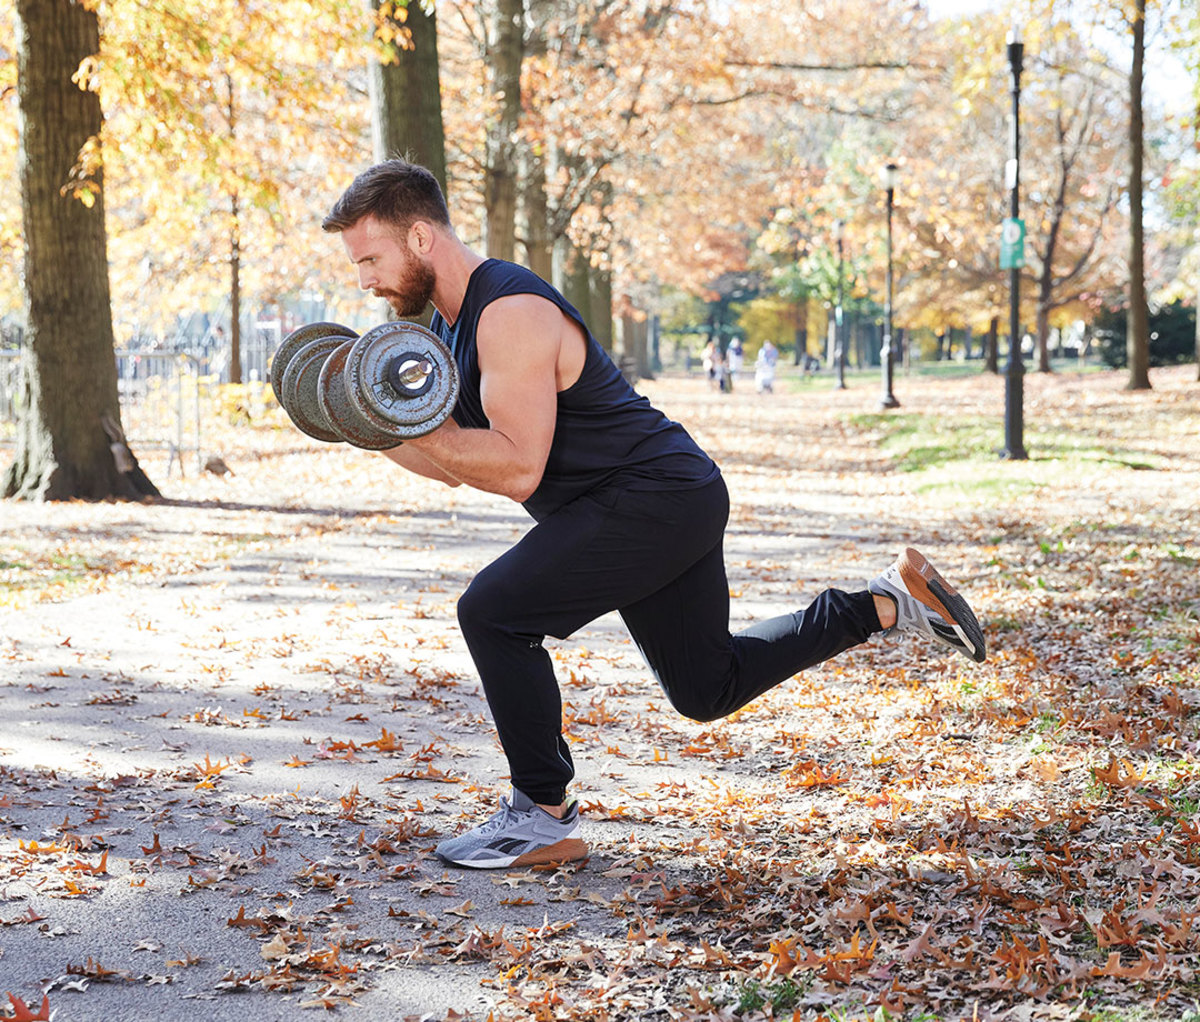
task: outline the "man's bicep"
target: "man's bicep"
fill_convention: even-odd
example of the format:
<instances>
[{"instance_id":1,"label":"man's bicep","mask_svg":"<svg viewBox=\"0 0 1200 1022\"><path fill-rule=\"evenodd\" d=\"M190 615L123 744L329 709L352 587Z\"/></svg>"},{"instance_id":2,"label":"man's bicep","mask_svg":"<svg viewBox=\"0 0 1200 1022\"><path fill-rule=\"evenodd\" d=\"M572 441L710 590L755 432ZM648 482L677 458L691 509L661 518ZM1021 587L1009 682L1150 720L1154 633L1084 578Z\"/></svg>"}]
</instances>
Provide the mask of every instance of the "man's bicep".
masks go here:
<instances>
[{"instance_id":1,"label":"man's bicep","mask_svg":"<svg viewBox=\"0 0 1200 1022\"><path fill-rule=\"evenodd\" d=\"M561 312L550 303L535 296L515 296L490 305L480 322L477 339L481 379L481 400L492 429L502 433L516 444L540 449L542 457L548 452L554 429L557 398L555 373L561 337Z\"/></svg>"}]
</instances>

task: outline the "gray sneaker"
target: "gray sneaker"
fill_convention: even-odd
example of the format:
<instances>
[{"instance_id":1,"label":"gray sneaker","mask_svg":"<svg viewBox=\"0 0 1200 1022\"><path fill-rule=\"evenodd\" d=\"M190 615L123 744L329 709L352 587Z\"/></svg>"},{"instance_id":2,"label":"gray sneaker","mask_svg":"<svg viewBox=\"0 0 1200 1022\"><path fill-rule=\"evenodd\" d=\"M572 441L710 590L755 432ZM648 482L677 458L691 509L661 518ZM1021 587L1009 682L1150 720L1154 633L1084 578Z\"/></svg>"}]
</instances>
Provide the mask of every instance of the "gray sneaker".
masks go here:
<instances>
[{"instance_id":1,"label":"gray sneaker","mask_svg":"<svg viewBox=\"0 0 1200 1022\"><path fill-rule=\"evenodd\" d=\"M511 799L501 798L501 809L479 826L440 843L436 849L437 856L447 863L464 867L485 869L528 866L542 863L575 861L588 856L588 847L580 838L580 823L577 803L573 799L561 821L539 807L514 787Z\"/></svg>"},{"instance_id":2,"label":"gray sneaker","mask_svg":"<svg viewBox=\"0 0 1200 1022\"><path fill-rule=\"evenodd\" d=\"M986 650L983 632L969 605L945 580L920 552L908 547L893 565L869 583L868 588L871 593L891 597L897 606L897 623L889 632L897 630L918 630L979 663L986 659Z\"/></svg>"}]
</instances>

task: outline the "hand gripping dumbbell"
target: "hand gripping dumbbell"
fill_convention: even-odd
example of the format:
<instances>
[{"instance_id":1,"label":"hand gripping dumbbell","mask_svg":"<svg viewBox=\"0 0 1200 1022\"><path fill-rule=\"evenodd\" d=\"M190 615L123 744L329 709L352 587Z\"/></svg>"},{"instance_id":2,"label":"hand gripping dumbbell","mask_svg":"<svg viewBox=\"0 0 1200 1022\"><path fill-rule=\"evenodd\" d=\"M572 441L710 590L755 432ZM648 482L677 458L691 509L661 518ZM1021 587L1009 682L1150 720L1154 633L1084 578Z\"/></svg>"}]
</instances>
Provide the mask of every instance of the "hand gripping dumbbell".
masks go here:
<instances>
[{"instance_id":1,"label":"hand gripping dumbbell","mask_svg":"<svg viewBox=\"0 0 1200 1022\"><path fill-rule=\"evenodd\" d=\"M382 450L433 431L452 413L459 391L459 376L451 353L436 335L420 325L398 320L375 327L360 337L345 325L323 322L303 326L286 337L275 354L271 367L271 384L276 397L295 425L310 437L327 442L345 441L363 449Z\"/></svg>"}]
</instances>

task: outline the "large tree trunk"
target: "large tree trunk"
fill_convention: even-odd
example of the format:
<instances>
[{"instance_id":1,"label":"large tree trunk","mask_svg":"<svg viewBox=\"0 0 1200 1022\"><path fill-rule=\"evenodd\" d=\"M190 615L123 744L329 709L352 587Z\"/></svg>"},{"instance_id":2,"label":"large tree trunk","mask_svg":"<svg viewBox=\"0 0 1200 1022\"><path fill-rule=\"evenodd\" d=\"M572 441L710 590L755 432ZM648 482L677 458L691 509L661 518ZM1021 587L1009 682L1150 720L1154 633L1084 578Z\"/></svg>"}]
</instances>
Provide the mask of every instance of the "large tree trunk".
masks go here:
<instances>
[{"instance_id":1,"label":"large tree trunk","mask_svg":"<svg viewBox=\"0 0 1200 1022\"><path fill-rule=\"evenodd\" d=\"M1129 193L1130 209L1129 302L1127 336L1127 349L1129 372L1126 390L1150 389L1149 368L1149 330L1144 258L1143 185L1144 140L1143 129L1143 79L1146 0L1137 0L1132 24L1133 54L1130 78L1130 119L1129 123L1130 165Z\"/></svg>"},{"instance_id":2,"label":"large tree trunk","mask_svg":"<svg viewBox=\"0 0 1200 1022\"><path fill-rule=\"evenodd\" d=\"M485 201L487 221L487 256L512 261L515 251L515 225L518 165L516 144L521 108L520 79L524 48L524 0L498 0L494 41L488 58L495 108L487 138Z\"/></svg>"},{"instance_id":3,"label":"large tree trunk","mask_svg":"<svg viewBox=\"0 0 1200 1022\"><path fill-rule=\"evenodd\" d=\"M394 157L404 157L429 169L447 193L445 145L441 100L436 15L431 4L428 13L418 0L408 0L405 20L394 25L397 31L407 30L411 37L412 49L406 49L389 42L371 59L369 67L369 86L371 98L374 158L378 161ZM373 18L379 17L380 0L365 0Z\"/></svg>"},{"instance_id":4,"label":"large tree trunk","mask_svg":"<svg viewBox=\"0 0 1200 1022\"><path fill-rule=\"evenodd\" d=\"M24 238L24 277L28 346L25 352L25 406L18 424L16 456L3 478L3 495L26 499L137 498L154 489L147 479L142 492L130 477L127 458L119 468L105 424L119 432L119 400L111 313L99 140L102 118L99 96L72 81L83 60L99 52L99 25L96 13L75 0L17 0L21 179Z\"/></svg>"}]
</instances>

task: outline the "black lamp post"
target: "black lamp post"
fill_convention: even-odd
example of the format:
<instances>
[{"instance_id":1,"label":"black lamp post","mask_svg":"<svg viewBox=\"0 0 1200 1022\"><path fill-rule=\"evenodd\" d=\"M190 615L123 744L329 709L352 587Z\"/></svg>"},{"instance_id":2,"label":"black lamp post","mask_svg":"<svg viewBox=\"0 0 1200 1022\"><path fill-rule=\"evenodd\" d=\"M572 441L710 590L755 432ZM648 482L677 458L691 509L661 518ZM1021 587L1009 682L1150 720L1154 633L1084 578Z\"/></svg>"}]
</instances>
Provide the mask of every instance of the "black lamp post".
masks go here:
<instances>
[{"instance_id":1,"label":"black lamp post","mask_svg":"<svg viewBox=\"0 0 1200 1022\"><path fill-rule=\"evenodd\" d=\"M1021 348L1020 299L1020 268L1023 261L1013 250L1009 255L1010 283L1010 314L1009 345L1005 389L1005 446L1001 456L1014 460L1025 460L1028 456L1023 443L1023 384L1024 366ZM1020 146L1019 124L1020 80L1023 64L1023 45L1019 26L1015 22L1007 40L1007 51L1012 75L1010 153L1006 171L1007 184L1010 190L1010 230L1015 233L1011 241L1013 249L1023 243L1019 225L1019 168Z\"/></svg>"},{"instance_id":2,"label":"black lamp post","mask_svg":"<svg viewBox=\"0 0 1200 1022\"><path fill-rule=\"evenodd\" d=\"M834 356L836 371L837 389L846 389L844 374L845 362L843 315L844 251L844 225L842 220L838 219L833 224L837 246L837 288L834 330Z\"/></svg>"},{"instance_id":3,"label":"black lamp post","mask_svg":"<svg viewBox=\"0 0 1200 1022\"><path fill-rule=\"evenodd\" d=\"M887 253L886 276L885 317L881 359L883 374L883 390L880 403L882 408L896 408L900 404L893 392L893 360L892 349L893 327L893 233L892 228L895 187L897 183L899 167L894 163L888 163L883 172L883 181L886 189L887 231L886 249Z\"/></svg>"}]
</instances>

